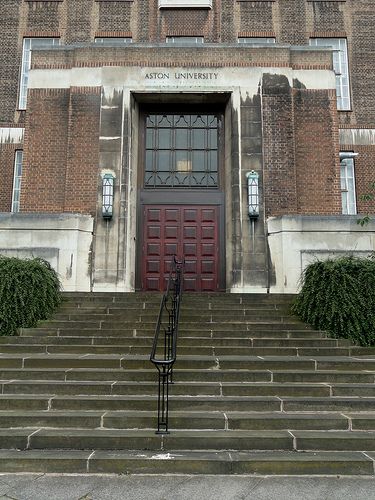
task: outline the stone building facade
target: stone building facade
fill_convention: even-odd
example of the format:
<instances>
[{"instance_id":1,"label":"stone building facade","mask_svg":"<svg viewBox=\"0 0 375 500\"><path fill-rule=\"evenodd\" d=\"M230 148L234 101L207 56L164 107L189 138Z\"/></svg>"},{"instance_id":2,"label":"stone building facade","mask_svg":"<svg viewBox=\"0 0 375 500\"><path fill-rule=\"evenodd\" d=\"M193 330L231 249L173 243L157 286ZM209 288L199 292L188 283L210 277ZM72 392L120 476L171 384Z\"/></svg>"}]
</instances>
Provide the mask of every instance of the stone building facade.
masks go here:
<instances>
[{"instance_id":1,"label":"stone building facade","mask_svg":"<svg viewBox=\"0 0 375 500\"><path fill-rule=\"evenodd\" d=\"M162 289L173 254L186 259L185 289L193 291L270 292L296 292L302 268L313 258L347 254L365 255L374 250L374 224L357 225L359 214L374 212L374 202L364 198L375 179L375 97L372 89L375 78L375 10L373 0L52 0L46 1L0 0L1 77L0 81L0 253L20 256L41 255L59 271L66 290L121 291ZM259 204L250 218L255 198L249 198L249 176L255 181Z\"/></svg>"}]
</instances>

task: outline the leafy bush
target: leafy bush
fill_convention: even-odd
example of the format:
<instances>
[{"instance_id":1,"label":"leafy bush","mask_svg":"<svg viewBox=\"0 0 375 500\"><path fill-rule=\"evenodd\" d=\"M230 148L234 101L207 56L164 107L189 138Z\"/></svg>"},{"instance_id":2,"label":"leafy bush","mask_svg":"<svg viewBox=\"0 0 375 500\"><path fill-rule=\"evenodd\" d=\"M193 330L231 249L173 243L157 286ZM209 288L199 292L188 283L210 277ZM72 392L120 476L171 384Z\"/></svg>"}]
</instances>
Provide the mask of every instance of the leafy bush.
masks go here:
<instances>
[{"instance_id":1,"label":"leafy bush","mask_svg":"<svg viewBox=\"0 0 375 500\"><path fill-rule=\"evenodd\" d=\"M16 335L18 327L34 327L40 319L48 319L61 301L60 288L60 282L57 274L45 260L39 258L31 259L22 259L0 256L0 335Z\"/></svg>"},{"instance_id":2,"label":"leafy bush","mask_svg":"<svg viewBox=\"0 0 375 500\"><path fill-rule=\"evenodd\" d=\"M316 329L325 330L332 336L336 338L347 338L358 345L369 346L375 345L375 261L371 259L362 259L350 257L344 257L322 261L318 261L309 265L305 270L302 277L302 288L292 308L293 312Z\"/></svg>"}]
</instances>

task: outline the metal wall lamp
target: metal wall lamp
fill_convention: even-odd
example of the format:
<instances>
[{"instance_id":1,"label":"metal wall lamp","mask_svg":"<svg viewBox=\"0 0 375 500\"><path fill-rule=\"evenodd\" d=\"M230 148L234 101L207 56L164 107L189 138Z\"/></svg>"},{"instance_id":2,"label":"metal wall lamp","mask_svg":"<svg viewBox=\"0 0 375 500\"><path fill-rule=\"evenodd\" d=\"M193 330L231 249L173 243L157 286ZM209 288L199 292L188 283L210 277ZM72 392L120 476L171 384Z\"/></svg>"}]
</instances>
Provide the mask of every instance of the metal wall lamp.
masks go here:
<instances>
[{"instance_id":1,"label":"metal wall lamp","mask_svg":"<svg viewBox=\"0 0 375 500\"><path fill-rule=\"evenodd\" d=\"M102 214L103 218L108 219L112 218L113 214L114 189L114 175L106 173L102 178Z\"/></svg>"},{"instance_id":2,"label":"metal wall lamp","mask_svg":"<svg viewBox=\"0 0 375 500\"><path fill-rule=\"evenodd\" d=\"M248 182L248 206L249 216L251 219L255 219L259 217L259 174L253 170L246 174Z\"/></svg>"}]
</instances>

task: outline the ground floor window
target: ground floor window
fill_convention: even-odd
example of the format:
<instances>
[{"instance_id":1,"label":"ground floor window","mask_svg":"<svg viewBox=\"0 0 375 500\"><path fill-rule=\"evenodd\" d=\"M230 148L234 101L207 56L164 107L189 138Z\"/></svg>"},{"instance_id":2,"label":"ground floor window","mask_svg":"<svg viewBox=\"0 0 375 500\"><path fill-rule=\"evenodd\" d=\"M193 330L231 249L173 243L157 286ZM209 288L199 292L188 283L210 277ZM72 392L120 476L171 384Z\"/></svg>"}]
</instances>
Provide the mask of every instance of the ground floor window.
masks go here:
<instances>
[{"instance_id":1,"label":"ground floor window","mask_svg":"<svg viewBox=\"0 0 375 500\"><path fill-rule=\"evenodd\" d=\"M21 185L22 169L23 151L19 150L15 152L14 175L12 195L12 201L11 212L19 212L20 206L20 195Z\"/></svg>"},{"instance_id":2,"label":"ground floor window","mask_svg":"<svg viewBox=\"0 0 375 500\"><path fill-rule=\"evenodd\" d=\"M351 215L357 213L356 202L355 180L354 163L354 153L340 153L341 181L342 214Z\"/></svg>"}]
</instances>

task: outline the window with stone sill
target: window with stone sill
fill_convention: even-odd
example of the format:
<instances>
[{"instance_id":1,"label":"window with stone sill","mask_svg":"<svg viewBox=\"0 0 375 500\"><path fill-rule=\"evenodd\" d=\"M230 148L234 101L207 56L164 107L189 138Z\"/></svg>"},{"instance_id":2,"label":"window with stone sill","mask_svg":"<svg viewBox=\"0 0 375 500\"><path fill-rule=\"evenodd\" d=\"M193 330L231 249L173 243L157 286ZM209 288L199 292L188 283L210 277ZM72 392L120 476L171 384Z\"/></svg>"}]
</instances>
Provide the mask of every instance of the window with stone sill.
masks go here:
<instances>
[{"instance_id":1,"label":"window with stone sill","mask_svg":"<svg viewBox=\"0 0 375 500\"><path fill-rule=\"evenodd\" d=\"M330 47L334 49L333 56L333 66L336 76L337 109L343 111L347 111L351 109L349 74L347 47L347 42L346 38L310 38L310 46Z\"/></svg>"},{"instance_id":2,"label":"window with stone sill","mask_svg":"<svg viewBox=\"0 0 375 500\"><path fill-rule=\"evenodd\" d=\"M97 37L94 39L94 43L103 46L120 46L132 43L132 38L130 37Z\"/></svg>"},{"instance_id":3,"label":"window with stone sill","mask_svg":"<svg viewBox=\"0 0 375 500\"><path fill-rule=\"evenodd\" d=\"M166 43L185 45L198 44L203 44L204 42L204 37L200 36L167 36L166 39Z\"/></svg>"},{"instance_id":4,"label":"window with stone sill","mask_svg":"<svg viewBox=\"0 0 375 500\"><path fill-rule=\"evenodd\" d=\"M26 109L27 101L27 92L29 76L29 73L31 65L31 53L33 49L43 48L47 48L55 46L60 44L60 38L51 38L45 37L43 38L24 38L23 43L23 47L21 69L20 85L19 92L18 109L22 110Z\"/></svg>"},{"instance_id":5,"label":"window with stone sill","mask_svg":"<svg viewBox=\"0 0 375 500\"><path fill-rule=\"evenodd\" d=\"M353 153L340 153L340 171L341 189L342 209L342 213L348 215L354 215L357 213L356 200L355 177Z\"/></svg>"},{"instance_id":6,"label":"window with stone sill","mask_svg":"<svg viewBox=\"0 0 375 500\"><path fill-rule=\"evenodd\" d=\"M257 45L265 45L272 44L276 43L276 38L274 37L238 37L238 43L244 44Z\"/></svg>"},{"instance_id":7,"label":"window with stone sill","mask_svg":"<svg viewBox=\"0 0 375 500\"><path fill-rule=\"evenodd\" d=\"M170 9L179 8L186 8L190 9L193 8L212 9L212 0L159 0L158 3L159 9L165 9L172 8Z\"/></svg>"},{"instance_id":8,"label":"window with stone sill","mask_svg":"<svg viewBox=\"0 0 375 500\"><path fill-rule=\"evenodd\" d=\"M21 185L22 169L23 151L18 149L15 153L14 170L13 184L12 195L12 199L11 212L19 212L20 206L20 195Z\"/></svg>"}]
</instances>

